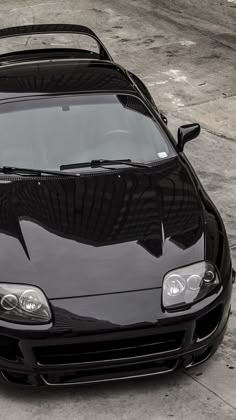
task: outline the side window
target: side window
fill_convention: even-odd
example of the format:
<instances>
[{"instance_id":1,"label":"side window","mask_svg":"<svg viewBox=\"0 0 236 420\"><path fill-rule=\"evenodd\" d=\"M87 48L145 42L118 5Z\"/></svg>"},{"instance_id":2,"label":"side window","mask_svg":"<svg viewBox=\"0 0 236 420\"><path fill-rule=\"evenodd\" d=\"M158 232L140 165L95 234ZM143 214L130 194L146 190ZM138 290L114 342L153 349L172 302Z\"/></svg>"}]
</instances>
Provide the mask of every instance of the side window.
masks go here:
<instances>
[{"instance_id":1,"label":"side window","mask_svg":"<svg viewBox=\"0 0 236 420\"><path fill-rule=\"evenodd\" d=\"M140 90L149 101L151 102L153 106L157 109L157 107L149 91L142 81L134 74L130 72L130 74L132 78L137 85Z\"/></svg>"}]
</instances>

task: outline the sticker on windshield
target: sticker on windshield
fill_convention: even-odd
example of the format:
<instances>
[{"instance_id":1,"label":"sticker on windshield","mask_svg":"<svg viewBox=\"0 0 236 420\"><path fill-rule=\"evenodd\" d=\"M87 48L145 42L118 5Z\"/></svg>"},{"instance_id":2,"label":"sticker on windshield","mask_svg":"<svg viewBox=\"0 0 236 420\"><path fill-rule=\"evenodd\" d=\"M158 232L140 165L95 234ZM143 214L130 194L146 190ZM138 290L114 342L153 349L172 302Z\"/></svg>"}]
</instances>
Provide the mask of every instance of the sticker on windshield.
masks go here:
<instances>
[{"instance_id":1,"label":"sticker on windshield","mask_svg":"<svg viewBox=\"0 0 236 420\"><path fill-rule=\"evenodd\" d=\"M166 158L167 157L167 153L165 152L160 152L159 154L158 152L158 157L161 158Z\"/></svg>"}]
</instances>

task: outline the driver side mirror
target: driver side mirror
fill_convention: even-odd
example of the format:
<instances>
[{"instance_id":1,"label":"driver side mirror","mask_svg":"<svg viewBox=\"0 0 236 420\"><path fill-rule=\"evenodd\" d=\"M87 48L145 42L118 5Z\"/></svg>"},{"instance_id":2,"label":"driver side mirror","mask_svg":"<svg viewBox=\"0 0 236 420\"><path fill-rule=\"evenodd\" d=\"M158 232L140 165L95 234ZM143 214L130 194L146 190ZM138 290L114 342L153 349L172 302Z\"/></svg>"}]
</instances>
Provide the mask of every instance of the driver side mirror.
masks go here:
<instances>
[{"instance_id":1,"label":"driver side mirror","mask_svg":"<svg viewBox=\"0 0 236 420\"><path fill-rule=\"evenodd\" d=\"M196 123L192 124L184 125L178 128L178 148L180 152L182 152L186 143L192 140L198 136L199 136L201 129L200 125Z\"/></svg>"}]
</instances>

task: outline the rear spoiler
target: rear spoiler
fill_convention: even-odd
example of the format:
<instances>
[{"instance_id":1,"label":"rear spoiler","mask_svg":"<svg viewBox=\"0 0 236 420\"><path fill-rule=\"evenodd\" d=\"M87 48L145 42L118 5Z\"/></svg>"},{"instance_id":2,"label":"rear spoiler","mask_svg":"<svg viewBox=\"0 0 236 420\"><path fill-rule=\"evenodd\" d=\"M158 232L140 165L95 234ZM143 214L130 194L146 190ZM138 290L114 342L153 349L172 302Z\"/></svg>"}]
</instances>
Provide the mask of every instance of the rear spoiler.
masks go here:
<instances>
[{"instance_id":1,"label":"rear spoiler","mask_svg":"<svg viewBox=\"0 0 236 420\"><path fill-rule=\"evenodd\" d=\"M36 34L41 34L64 33L68 33L82 35L86 35L94 39L97 43L99 50L100 59L104 60L113 61L111 56L102 42L96 34L92 30L85 26L70 24L38 24L36 25L31 25L19 26L7 28L0 29L0 39L5 38L23 36L31 35Z\"/></svg>"}]
</instances>

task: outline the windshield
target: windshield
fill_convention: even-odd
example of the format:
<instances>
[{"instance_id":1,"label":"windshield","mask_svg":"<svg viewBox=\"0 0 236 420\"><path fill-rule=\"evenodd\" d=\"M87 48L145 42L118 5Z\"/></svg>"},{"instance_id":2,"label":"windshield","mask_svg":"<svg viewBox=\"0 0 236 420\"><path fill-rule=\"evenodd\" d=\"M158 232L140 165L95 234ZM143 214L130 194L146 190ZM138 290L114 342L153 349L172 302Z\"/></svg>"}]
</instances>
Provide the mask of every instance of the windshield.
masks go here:
<instances>
[{"instance_id":1,"label":"windshield","mask_svg":"<svg viewBox=\"0 0 236 420\"><path fill-rule=\"evenodd\" d=\"M89 161L99 159L123 159L127 158L139 162L147 162L165 159L174 155L175 153L161 127L154 121L141 101L137 97L126 95L97 95L91 94L72 97L47 98L8 103L0 106L0 122L1 126L0 147L0 165L58 170L61 165Z\"/></svg>"}]
</instances>

